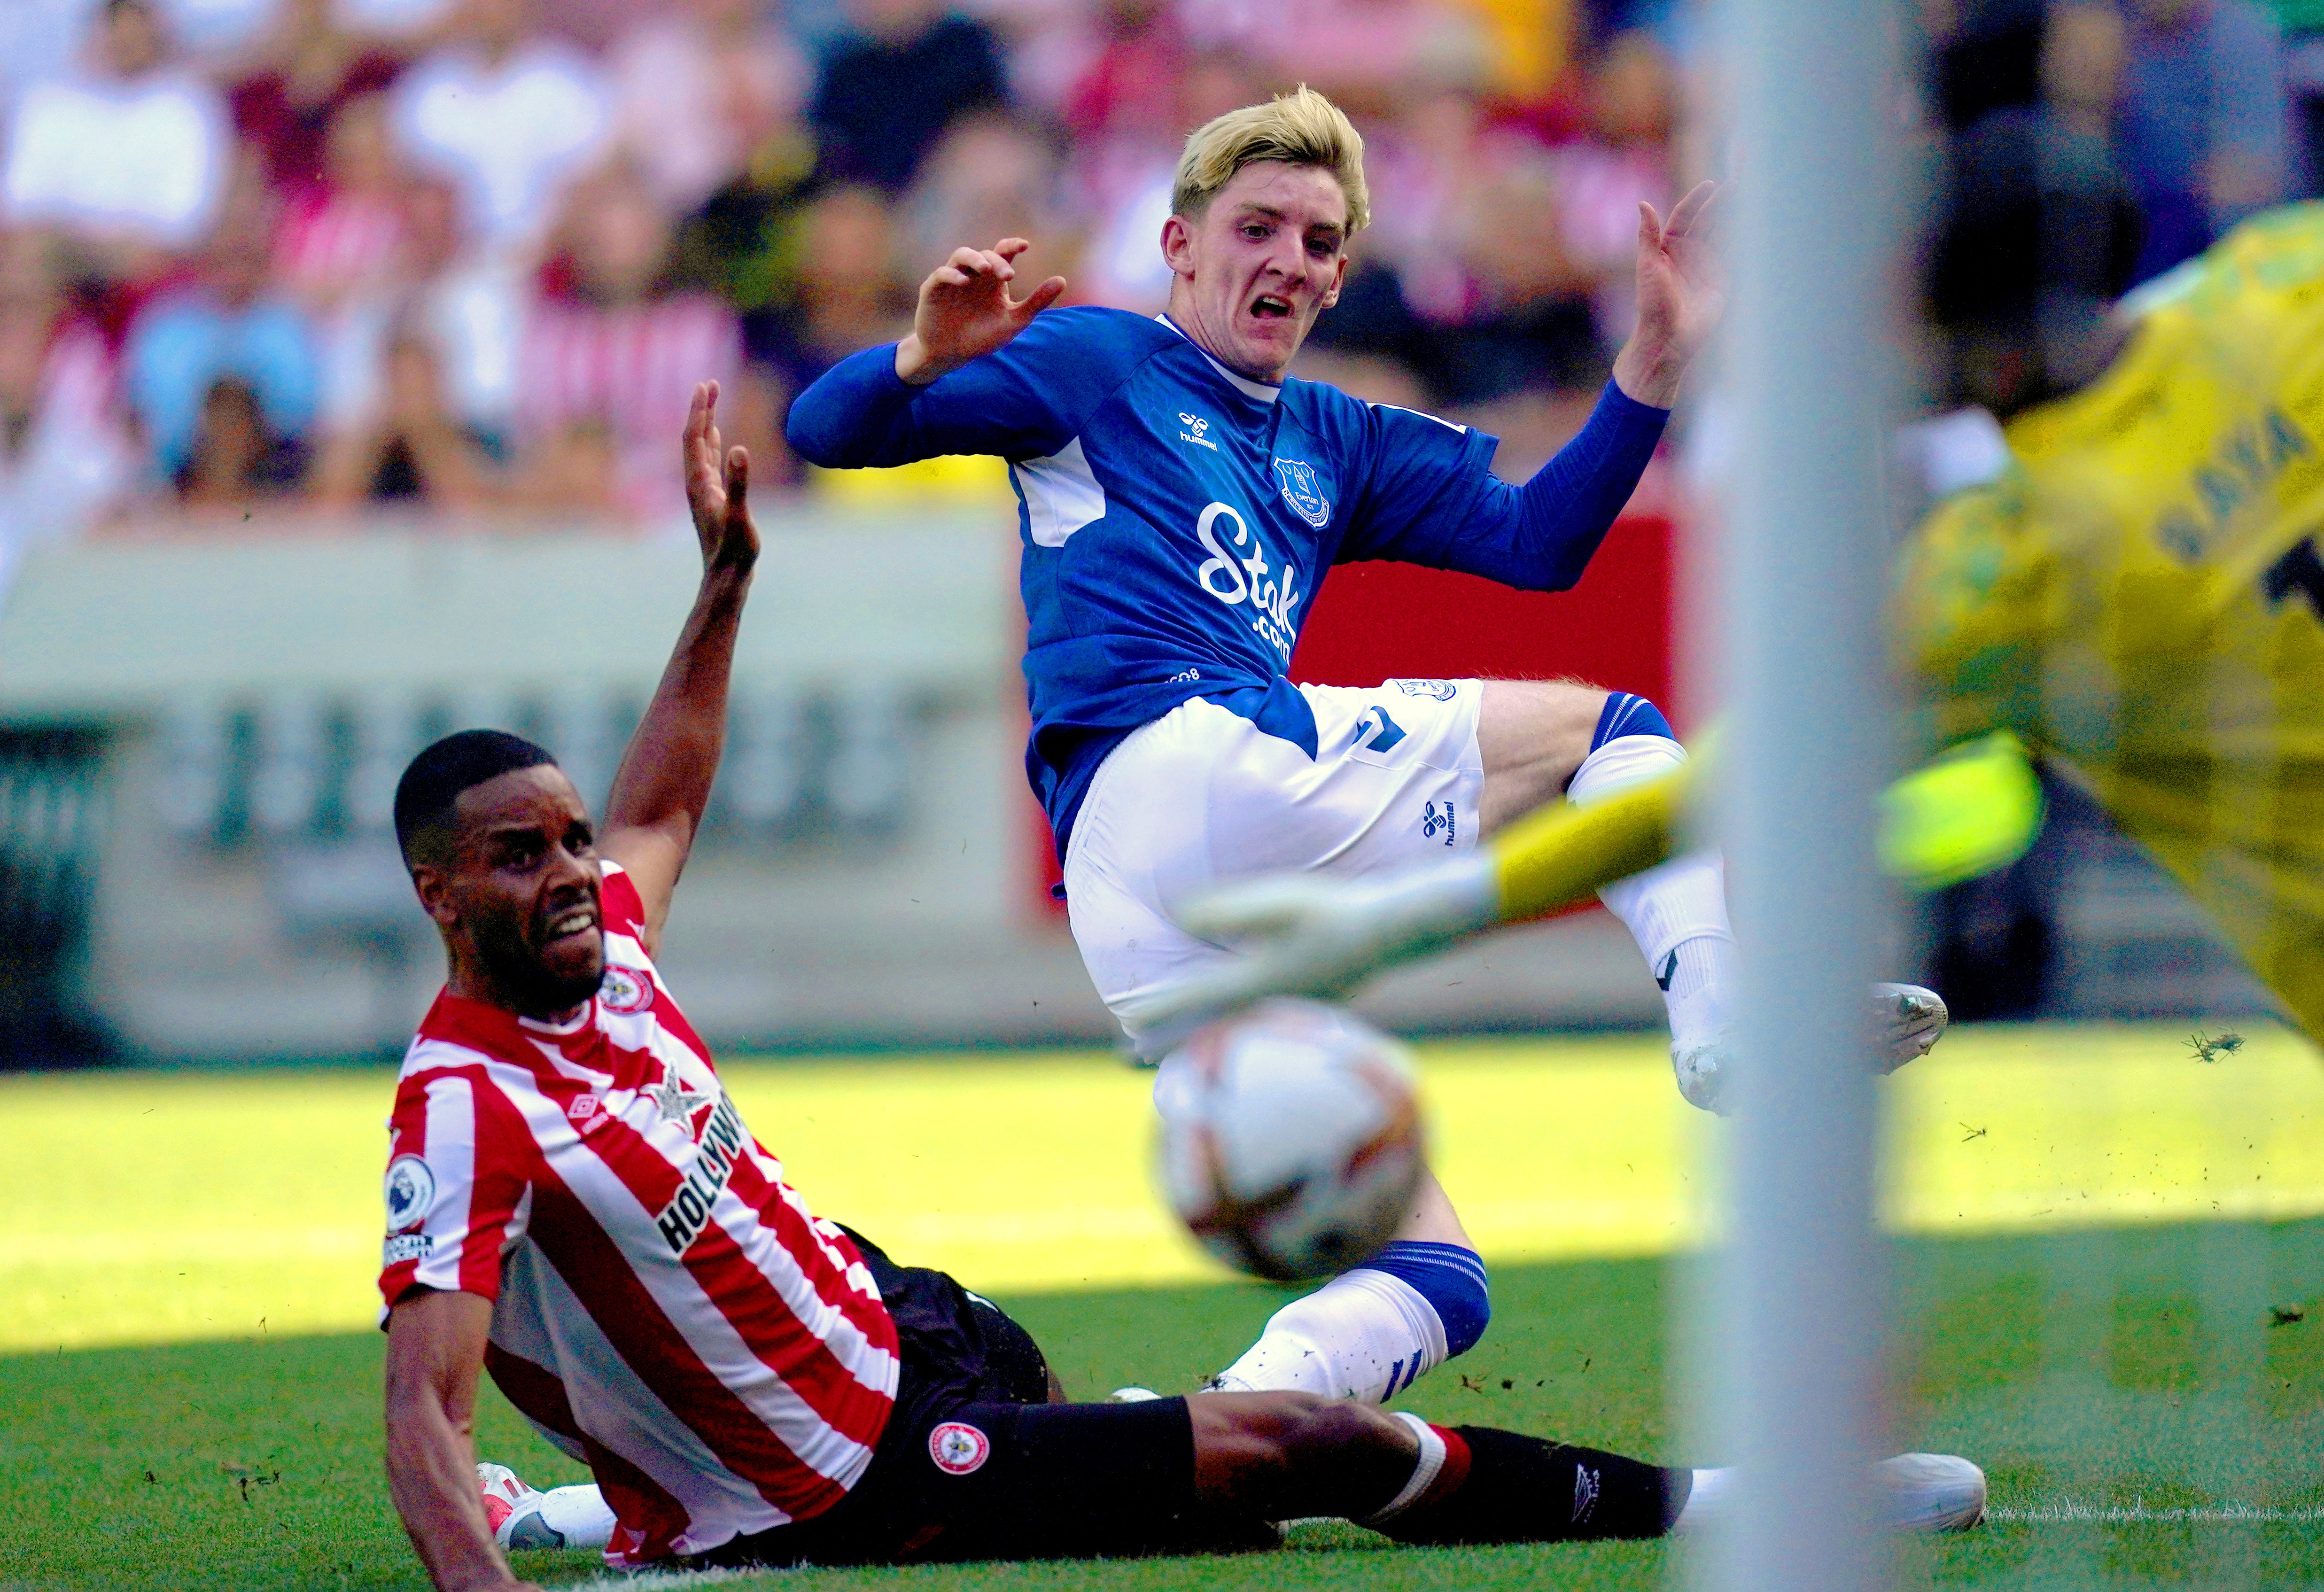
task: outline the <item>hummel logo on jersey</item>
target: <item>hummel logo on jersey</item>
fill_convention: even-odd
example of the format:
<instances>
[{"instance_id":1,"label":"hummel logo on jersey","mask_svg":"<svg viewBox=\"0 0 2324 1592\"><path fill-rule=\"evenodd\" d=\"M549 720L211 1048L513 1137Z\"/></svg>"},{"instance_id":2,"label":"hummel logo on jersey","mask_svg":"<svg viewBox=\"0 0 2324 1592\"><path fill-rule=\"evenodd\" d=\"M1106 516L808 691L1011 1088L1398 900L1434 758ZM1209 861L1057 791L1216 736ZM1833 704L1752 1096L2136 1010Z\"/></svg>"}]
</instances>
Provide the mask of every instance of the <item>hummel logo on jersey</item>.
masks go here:
<instances>
[{"instance_id":1,"label":"hummel logo on jersey","mask_svg":"<svg viewBox=\"0 0 2324 1592\"><path fill-rule=\"evenodd\" d=\"M1444 843L1448 846L1454 845L1457 836L1455 807L1448 799L1440 811L1437 804L1432 801L1425 804L1423 828L1424 838L1434 839L1440 831L1444 834Z\"/></svg>"},{"instance_id":2,"label":"hummel logo on jersey","mask_svg":"<svg viewBox=\"0 0 2324 1592\"><path fill-rule=\"evenodd\" d=\"M1596 1470L1576 1464L1572 1523L1578 1524L1590 1518L1599 1499L1600 1488L1600 1476Z\"/></svg>"},{"instance_id":3,"label":"hummel logo on jersey","mask_svg":"<svg viewBox=\"0 0 2324 1592\"><path fill-rule=\"evenodd\" d=\"M1186 412L1180 412L1177 418L1181 425L1180 440L1217 452L1217 445L1205 436L1210 424L1209 419Z\"/></svg>"},{"instance_id":4,"label":"hummel logo on jersey","mask_svg":"<svg viewBox=\"0 0 2324 1592\"><path fill-rule=\"evenodd\" d=\"M1669 992L1674 975L1678 951L1674 947L1668 954L1662 966L1655 973L1655 981L1659 989L1665 993Z\"/></svg>"},{"instance_id":5,"label":"hummel logo on jersey","mask_svg":"<svg viewBox=\"0 0 2324 1592\"><path fill-rule=\"evenodd\" d=\"M743 1145L746 1131L730 1098L721 1095L702 1136L698 1154L674 1196L655 1217L656 1227L674 1254L682 1256L707 1225L717 1197L724 1190Z\"/></svg>"}]
</instances>

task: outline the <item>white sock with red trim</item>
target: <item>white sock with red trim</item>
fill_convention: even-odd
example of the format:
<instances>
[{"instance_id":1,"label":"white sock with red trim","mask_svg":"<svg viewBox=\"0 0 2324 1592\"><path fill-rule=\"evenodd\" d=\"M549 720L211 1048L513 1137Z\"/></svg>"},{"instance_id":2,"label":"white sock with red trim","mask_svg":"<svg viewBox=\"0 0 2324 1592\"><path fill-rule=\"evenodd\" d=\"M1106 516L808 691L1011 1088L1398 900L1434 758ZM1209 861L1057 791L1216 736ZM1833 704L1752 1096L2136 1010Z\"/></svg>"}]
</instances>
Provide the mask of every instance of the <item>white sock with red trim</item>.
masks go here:
<instances>
[{"instance_id":1,"label":"white sock with red trim","mask_svg":"<svg viewBox=\"0 0 2324 1592\"><path fill-rule=\"evenodd\" d=\"M1425 1497L1442 1473L1448 1456L1448 1444L1439 1430L1420 1417L1406 1412L1395 1412L1392 1416L1413 1431L1419 1444L1414 1471L1399 1492L1385 1505L1357 1523L1376 1530L1411 1509Z\"/></svg>"}]
</instances>

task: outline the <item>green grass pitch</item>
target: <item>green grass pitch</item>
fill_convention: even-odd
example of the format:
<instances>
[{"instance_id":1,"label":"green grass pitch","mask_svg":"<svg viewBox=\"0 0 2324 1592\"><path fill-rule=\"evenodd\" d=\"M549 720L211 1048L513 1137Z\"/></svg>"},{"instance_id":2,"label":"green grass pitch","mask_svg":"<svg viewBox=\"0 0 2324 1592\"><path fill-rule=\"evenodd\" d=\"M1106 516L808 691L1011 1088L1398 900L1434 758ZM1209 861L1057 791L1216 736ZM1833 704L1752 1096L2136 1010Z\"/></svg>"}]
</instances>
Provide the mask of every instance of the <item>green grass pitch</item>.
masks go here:
<instances>
[{"instance_id":1,"label":"green grass pitch","mask_svg":"<svg viewBox=\"0 0 2324 1592\"><path fill-rule=\"evenodd\" d=\"M2188 1061L2173 1030L1967 1032L1900 1078L1891 1125L1897 1444L1965 1452L1988 1468L1999 1521L1968 1537L1899 1550L1898 1585L1952 1587L2324 1587L2324 1078L2305 1045L2264 1032L2234 1062ZM386 1502L378 1463L379 1334L364 1327L384 1077L373 1073L0 1081L0 1588L387 1588L423 1585ZM1280 1294L1206 1275L1152 1217L1137 1156L1140 1086L1097 1059L738 1067L736 1098L818 1207L861 1225L908 1260L937 1260L992 1292L1036 1332L1074 1394L1093 1396L1128 1381L1182 1389L1236 1353ZM1492 1234L1495 1321L1484 1344L1398 1401L1436 1421L1500 1424L1670 1459L1704 1460L1674 1414L1672 1328L1692 1276L1665 1252L1686 1238L1701 1123L1668 1112L1668 1078L1650 1043L1592 1041L1432 1050L1427 1067L1448 1182ZM1286 1552L1229 1560L789 1573L742 1584L798 1587L1645 1587L1666 1585L1683 1544L1411 1551L1348 1527L1301 1529ZM1067 1149L1036 1134L1000 1178L963 1177L957 1136L985 1111L1039 1128L1052 1111L1084 1140ZM488 1393L480 1446L542 1486L578 1477ZM598 1579L589 1555L523 1555L519 1572L550 1587ZM871 1102L883 1131L870 1146L839 1119ZM906 1101L933 1126L917 1139Z\"/></svg>"}]
</instances>

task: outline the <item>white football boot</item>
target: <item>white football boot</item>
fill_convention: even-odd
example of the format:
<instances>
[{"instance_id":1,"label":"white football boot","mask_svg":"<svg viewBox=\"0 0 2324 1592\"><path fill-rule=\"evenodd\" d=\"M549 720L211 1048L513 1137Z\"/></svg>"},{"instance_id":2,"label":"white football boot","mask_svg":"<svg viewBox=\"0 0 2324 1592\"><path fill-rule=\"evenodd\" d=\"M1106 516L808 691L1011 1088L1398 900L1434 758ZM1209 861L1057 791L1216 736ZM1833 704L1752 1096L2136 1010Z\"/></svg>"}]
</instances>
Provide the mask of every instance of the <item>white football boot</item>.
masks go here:
<instances>
[{"instance_id":1,"label":"white football boot","mask_svg":"<svg viewBox=\"0 0 2324 1592\"><path fill-rule=\"evenodd\" d=\"M497 1545L504 1549L553 1549L566 1546L564 1535L547 1525L540 1512L545 1495L525 1483L507 1467L490 1463L478 1463L477 1472L488 1523Z\"/></svg>"},{"instance_id":2,"label":"white football boot","mask_svg":"<svg viewBox=\"0 0 2324 1592\"><path fill-rule=\"evenodd\" d=\"M1934 1046L1949 1025L1949 1011L1941 998L1932 989L1903 983L1877 982L1870 989L1876 1063L1884 1076L1924 1055Z\"/></svg>"},{"instance_id":3,"label":"white football boot","mask_svg":"<svg viewBox=\"0 0 2324 1592\"><path fill-rule=\"evenodd\" d=\"M1985 1516L1987 1494L1987 1478L1979 1467L1961 1457L1922 1452L1908 1452L1887 1459L1873 1468L1884 1502L1885 1523L1893 1532L1923 1533L1966 1531L1980 1523Z\"/></svg>"},{"instance_id":4,"label":"white football boot","mask_svg":"<svg viewBox=\"0 0 2324 1592\"><path fill-rule=\"evenodd\" d=\"M1941 1038L1949 1022L1949 1012L1941 998L1932 989L1903 983L1881 982L1871 985L1868 1010L1871 1062L1884 1076L1926 1054ZM1719 1038L1673 1054L1673 1064L1681 1093L1692 1105L1722 1116L1732 1113L1726 1085L1732 1072L1731 1036L1722 1034Z\"/></svg>"},{"instance_id":5,"label":"white football boot","mask_svg":"<svg viewBox=\"0 0 2324 1592\"><path fill-rule=\"evenodd\" d=\"M1957 1456L1909 1451L1880 1462L1872 1468L1880 1524L1902 1534L1968 1531L1983 1521L1987 1502L1987 1481L1980 1468ZM1672 1530L1689 1534L1715 1525L1732 1504L1735 1470L1724 1468L1695 1470L1690 1495Z\"/></svg>"}]
</instances>

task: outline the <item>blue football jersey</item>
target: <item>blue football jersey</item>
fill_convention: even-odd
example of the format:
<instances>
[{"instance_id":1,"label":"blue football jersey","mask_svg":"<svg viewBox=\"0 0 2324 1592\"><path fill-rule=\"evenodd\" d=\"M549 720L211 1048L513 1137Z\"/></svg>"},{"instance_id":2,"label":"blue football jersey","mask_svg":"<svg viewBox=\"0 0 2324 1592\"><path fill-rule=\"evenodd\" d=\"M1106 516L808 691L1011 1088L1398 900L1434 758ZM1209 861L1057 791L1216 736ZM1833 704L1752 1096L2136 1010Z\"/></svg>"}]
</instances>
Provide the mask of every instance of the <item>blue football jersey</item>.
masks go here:
<instances>
[{"instance_id":1,"label":"blue football jersey","mask_svg":"<svg viewBox=\"0 0 2324 1592\"><path fill-rule=\"evenodd\" d=\"M945 454L990 454L1007 459L1020 506L1021 587L1029 629L1025 663L1033 726L1027 768L1063 846L1094 768L1121 737L1193 696L1211 697L1314 754L1314 721L1286 675L1310 598L1333 563L1387 558L1466 571L1535 590L1571 586L1650 458L1666 411L1635 403L1609 384L1589 428L1525 489L1490 475L1496 438L1416 411L1359 401L1329 386L1294 379L1274 387L1231 373L1167 322L1102 308L1048 309L1005 347L918 389L894 376L892 345L851 357L798 398L787 428L800 456L830 467L890 466Z\"/></svg>"}]
</instances>

